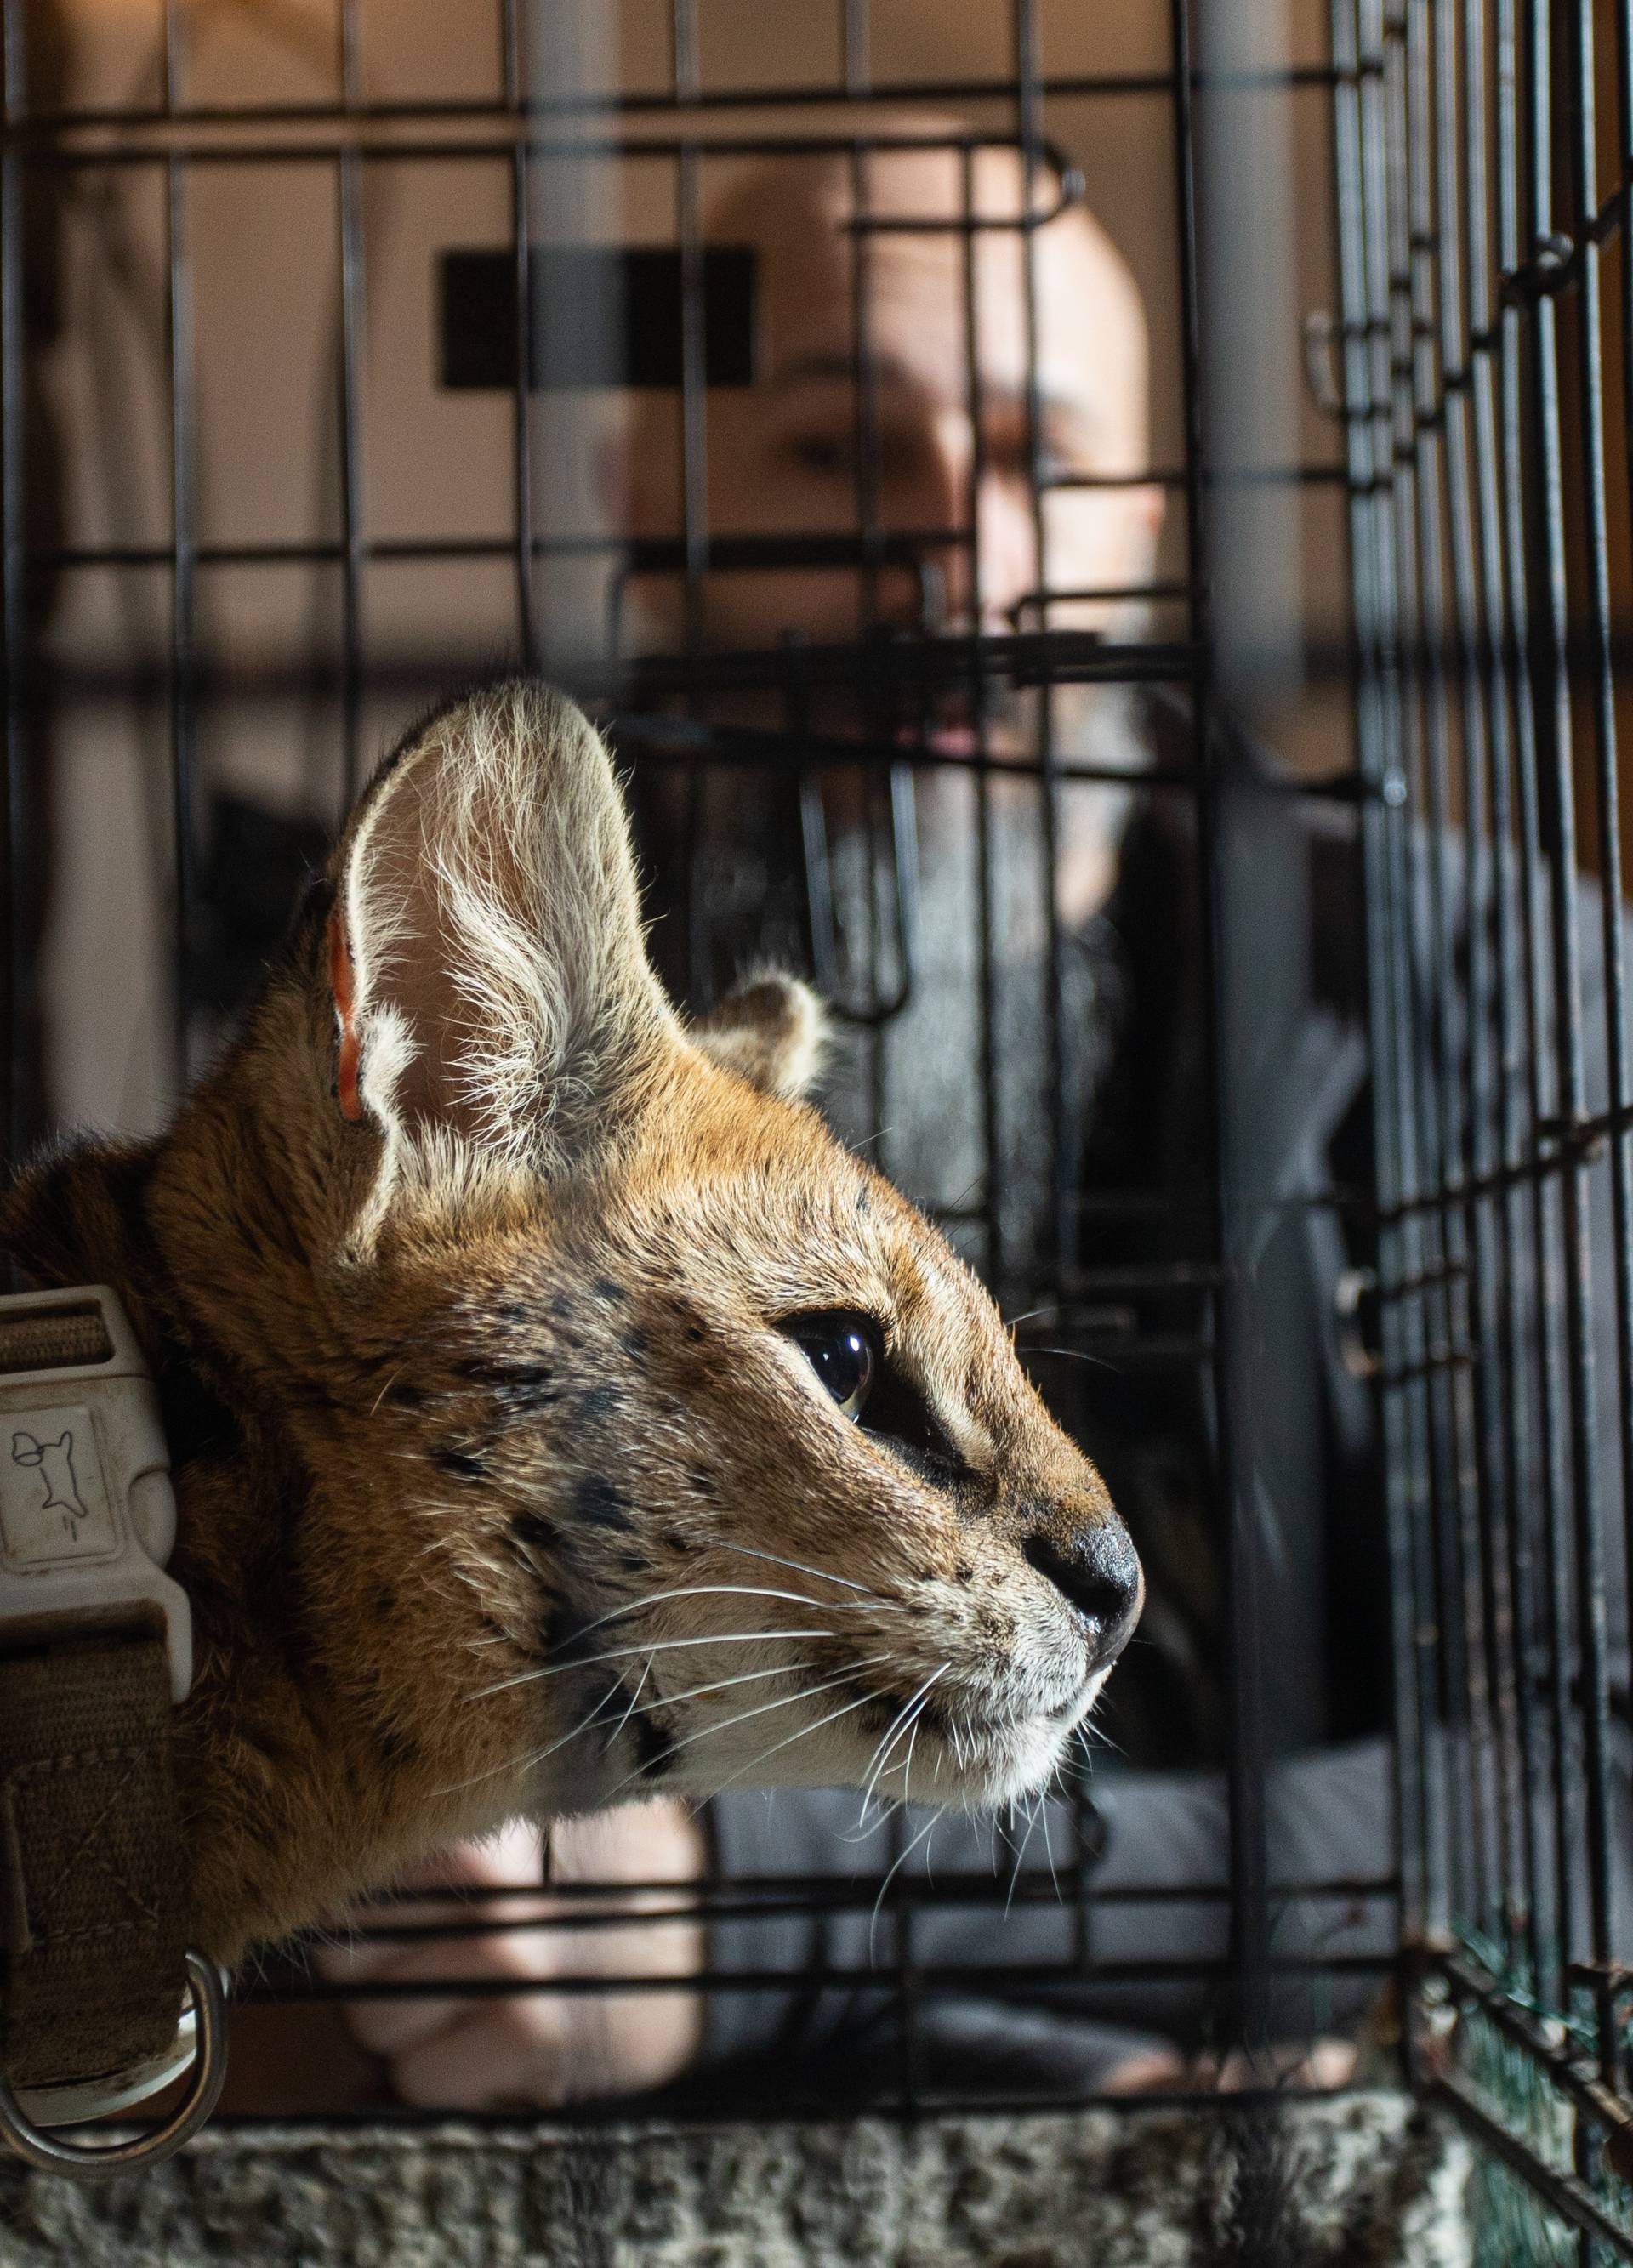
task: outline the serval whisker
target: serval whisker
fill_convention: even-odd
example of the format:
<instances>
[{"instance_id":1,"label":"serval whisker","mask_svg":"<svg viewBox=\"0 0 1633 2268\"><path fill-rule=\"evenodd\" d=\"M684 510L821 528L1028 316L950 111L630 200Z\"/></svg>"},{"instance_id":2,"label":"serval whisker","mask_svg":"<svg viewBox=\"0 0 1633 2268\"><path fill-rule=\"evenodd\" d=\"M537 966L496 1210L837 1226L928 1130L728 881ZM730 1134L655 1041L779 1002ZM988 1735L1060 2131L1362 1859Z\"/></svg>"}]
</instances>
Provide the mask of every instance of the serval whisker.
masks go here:
<instances>
[{"instance_id":1,"label":"serval whisker","mask_svg":"<svg viewBox=\"0 0 1633 2268\"><path fill-rule=\"evenodd\" d=\"M859 1593L870 1599L881 1600L881 1594L867 1587L835 1574L830 1571L738 1543L715 1539L711 1548L727 1550L809 1574Z\"/></svg>"},{"instance_id":2,"label":"serval whisker","mask_svg":"<svg viewBox=\"0 0 1633 2268\"><path fill-rule=\"evenodd\" d=\"M869 1962L873 1957L875 1932L885 1896L896 1874L916 1849L931 1835L943 1815L941 1809L933 1812L924 1826L905 1846L883 1877L870 1916L868 1943Z\"/></svg>"},{"instance_id":3,"label":"serval whisker","mask_svg":"<svg viewBox=\"0 0 1633 2268\"><path fill-rule=\"evenodd\" d=\"M864 1693L854 1701L847 1704L766 1749L718 1784L712 1793L717 1794L752 1771L756 1770L787 1748L876 1698L872 1693Z\"/></svg>"},{"instance_id":4,"label":"serval whisker","mask_svg":"<svg viewBox=\"0 0 1633 2268\"><path fill-rule=\"evenodd\" d=\"M628 1660L649 1654L702 1646L799 1638L837 1638L848 1635L826 1629L760 1629L733 1633L709 1633L681 1638L653 1640L531 1668L479 1690L472 1698L483 1699L521 1685L569 1674L610 1661Z\"/></svg>"},{"instance_id":5,"label":"serval whisker","mask_svg":"<svg viewBox=\"0 0 1633 2268\"><path fill-rule=\"evenodd\" d=\"M913 1712L927 1699L930 1689L951 1666L944 1661L898 1710L878 1742L864 1770L861 1791L862 1800L860 1816L865 1815L867 1805L889 1751L886 1743L892 1745L905 1725L913 1721Z\"/></svg>"},{"instance_id":6,"label":"serval whisker","mask_svg":"<svg viewBox=\"0 0 1633 2268\"><path fill-rule=\"evenodd\" d=\"M891 1658L888 1655L878 1655L849 1666L834 1676L713 1724L703 1727L667 1747L666 1758L702 1740L716 1736L757 1717L811 1697L847 1683L865 1668L882 1665ZM610 1790L607 1801L632 1782L642 1778L647 1768L641 1764Z\"/></svg>"}]
</instances>

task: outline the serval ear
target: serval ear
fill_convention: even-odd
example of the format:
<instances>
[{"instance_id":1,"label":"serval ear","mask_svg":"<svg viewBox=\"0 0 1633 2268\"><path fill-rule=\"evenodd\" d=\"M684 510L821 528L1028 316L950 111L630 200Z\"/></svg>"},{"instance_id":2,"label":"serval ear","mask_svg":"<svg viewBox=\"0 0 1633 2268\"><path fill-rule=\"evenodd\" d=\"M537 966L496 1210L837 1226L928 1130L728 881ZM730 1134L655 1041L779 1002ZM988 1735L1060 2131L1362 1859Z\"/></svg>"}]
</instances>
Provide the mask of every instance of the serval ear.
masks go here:
<instances>
[{"instance_id":1,"label":"serval ear","mask_svg":"<svg viewBox=\"0 0 1633 2268\"><path fill-rule=\"evenodd\" d=\"M334 1101L344 1119L376 1124L393 1152L431 1170L471 1155L550 1176L580 1168L610 1136L678 1027L646 959L625 812L601 739L571 701L544 685L510 682L436 715L383 770L354 812L333 859L327 948L335 1036Z\"/></svg>"},{"instance_id":2,"label":"serval ear","mask_svg":"<svg viewBox=\"0 0 1633 2268\"><path fill-rule=\"evenodd\" d=\"M818 997L803 983L784 973L765 972L741 982L717 1006L691 1027L689 1036L715 1063L764 1092L789 1101L807 1096L819 1075L830 1035L827 1012Z\"/></svg>"}]
</instances>

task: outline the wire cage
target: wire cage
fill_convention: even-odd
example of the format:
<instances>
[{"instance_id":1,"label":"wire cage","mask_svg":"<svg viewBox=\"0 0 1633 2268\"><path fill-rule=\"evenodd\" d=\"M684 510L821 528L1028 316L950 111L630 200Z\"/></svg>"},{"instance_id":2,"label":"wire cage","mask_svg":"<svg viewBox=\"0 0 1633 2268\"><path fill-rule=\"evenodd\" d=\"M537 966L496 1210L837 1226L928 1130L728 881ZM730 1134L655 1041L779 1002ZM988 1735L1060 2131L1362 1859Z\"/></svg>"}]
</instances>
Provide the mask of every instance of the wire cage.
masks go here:
<instances>
[{"instance_id":1,"label":"wire cage","mask_svg":"<svg viewBox=\"0 0 1633 2268\"><path fill-rule=\"evenodd\" d=\"M1620 777L1633 306L1622 222L1633 133L1633 32L1594 0L1340 0L1255 26L1178 0L1132 35L1021 0L943 68L861 0L772 53L743 11L674 0L610 59L595 18L504 1L426 53L361 0L300 16L292 53L212 48L203 20L166 0L104 55L70 7L5 0L2 255L6 752L5 1120L11 1158L74 1115L156 1124L205 1057L370 760L423 701L490 663L546 668L592 704L631 779L665 977L694 1006L768 951L814 975L843 1022L828 1104L988 1278L1053 1408L1098 1456L1149 1564L1155 1633L1105 1719L1124 1747L974 1864L927 1867L915 1814L888 1819L844 1874L753 1874L640 1886L559 1881L381 1904L366 1941L706 1921L711 1996L867 2003L873 2099L915 2112L1092 2093L1083 2058L950 2054L936 2012L978 2001L1162 2030L1260 2058L1393 1999L1378 2046L1473 2129L1489 2156L1493 2225L1540 2198L1526 2242L1630 2259L1626 1951L1627 1513L1633 1508L1633 1109L1624 998ZM757 398L765 267L740 188L815 163L840 182L849 303L834 319L844 506L744 523L718 510L733 402ZM1136 451L1057 448L1040 247L1134 169L1153 374L1150 438ZM914 238L943 254L963 468L929 519L898 507L890 369L874 336L880 249ZM1385 1739L1391 1809L1369 1865L1319 1864L1284 1832L1301 1757ZM1217 1791L1217 1874L1150 1880L1109 1863L1106 1820L1180 1770ZM993 246L1012 262L1019 352L1003 384L1024 564L1006 581L991 557L994 379L979 315ZM1051 572L1063 509L1135 494L1167 505L1133 578L1085 585ZM244 1986L248 2003L517 1990L514 1981L327 1981L291 1956ZM1110 915L1064 884L1084 814L1110 814L1121 866ZM637 430L663 466L662 507L640 525L595 473ZM800 1963L765 1965L757 1927L802 1927ZM890 187L904 152L940 169L917 207ZM664 1989L616 1969L575 1993ZM1008 153L1009 203L991 206L990 153Z\"/></svg>"}]
</instances>

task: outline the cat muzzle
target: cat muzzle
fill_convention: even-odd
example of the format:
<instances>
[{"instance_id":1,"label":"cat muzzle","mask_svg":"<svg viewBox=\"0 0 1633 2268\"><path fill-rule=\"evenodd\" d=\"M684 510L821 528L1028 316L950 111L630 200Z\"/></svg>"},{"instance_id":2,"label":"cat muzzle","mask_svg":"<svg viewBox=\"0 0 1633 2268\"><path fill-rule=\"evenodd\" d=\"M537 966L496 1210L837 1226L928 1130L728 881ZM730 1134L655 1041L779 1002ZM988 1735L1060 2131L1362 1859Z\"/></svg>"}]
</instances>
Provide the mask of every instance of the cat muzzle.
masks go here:
<instances>
[{"instance_id":1,"label":"cat muzzle","mask_svg":"<svg viewBox=\"0 0 1633 2268\"><path fill-rule=\"evenodd\" d=\"M1084 1632L1089 1644L1090 1673L1106 1671L1125 1648L1139 1620L1144 1600L1143 1575L1133 1543L1122 1522L1114 1517L1085 1523L1063 1535L1052 1531L1029 1536L1021 1547L1027 1562L1057 1588Z\"/></svg>"},{"instance_id":2,"label":"cat muzzle","mask_svg":"<svg viewBox=\"0 0 1633 2268\"><path fill-rule=\"evenodd\" d=\"M209 2117L225 2075L225 2018L220 1971L183 1940L181 1837L170 1760L172 1713L192 1683L191 1616L187 1594L165 1571L175 1538L176 1508L157 1391L126 1314L110 1289L92 1285L0 1299L0 2139L33 2167L84 2178L135 2167L172 2154ZM55 2130L129 2109L176 2080L191 2064L194 2078L182 2105L156 2130L101 2144L67 2142Z\"/></svg>"}]
</instances>

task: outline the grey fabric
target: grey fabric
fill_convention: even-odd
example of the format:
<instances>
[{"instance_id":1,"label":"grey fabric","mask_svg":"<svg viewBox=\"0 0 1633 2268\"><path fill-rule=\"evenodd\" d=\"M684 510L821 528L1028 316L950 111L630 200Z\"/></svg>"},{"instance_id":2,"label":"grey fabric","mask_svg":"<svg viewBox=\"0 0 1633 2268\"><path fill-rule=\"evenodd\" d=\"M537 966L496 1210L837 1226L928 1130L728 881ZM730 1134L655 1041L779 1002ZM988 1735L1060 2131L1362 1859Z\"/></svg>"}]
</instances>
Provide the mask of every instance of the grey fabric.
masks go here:
<instances>
[{"instance_id":1,"label":"grey fabric","mask_svg":"<svg viewBox=\"0 0 1633 2268\"><path fill-rule=\"evenodd\" d=\"M842 2085L852 2103L900 2081L894 1922L870 1911L874 1887L902 1848L920 1837L897 1878L906 1885L972 1874L983 1883L979 1903L926 1907L912 1922L914 1962L969 1970L968 1990L923 1996L915 2016L925 2064L942 2085L1087 2094L1105 2084L1117 2066L1156 2044L1208 2045L1219 1996L1208 1970L1161 1984L1094 1974L1004 1992L1002 1969L1074 1963L1077 1913L1067 1901L1015 1905L1000 1921L993 1911L993 1872L1007 1864L1007 1845L992 1822L913 1808L857 1835L858 1795L839 1790L723 1795L711 1808L719 1868L725 1880L802 1875L866 1883L868 1892L851 1911L716 1922L710 1965L718 1977L776 1970L791 1978L785 1992L717 1988L709 1997L710 2059L757 2058L751 2083L775 2100L806 2102L824 2085ZM1397 1939L1393 1897L1317 1895L1308 1887L1334 1880L1387 1882L1395 1860L1388 1745L1378 1740L1279 1763L1267 1774L1267 1835L1276 1948L1282 1955L1365 1955L1378 1965L1316 1986L1292 1971L1279 1991L1278 2035L1292 2041L1355 2023L1382 1990ZM1096 1963L1223 1963L1228 1949L1229 1805L1223 1777L1209 1772L1143 1773L1111 1767L1094 1779L1090 1948ZM1072 1800L1055 1796L1042 1808L1026 1842L1028 1867L1070 1859L1077 1830ZM821 1968L877 1974L877 1985L816 1986ZM1221 1893L1216 1904L1163 1897L1172 1891Z\"/></svg>"},{"instance_id":2,"label":"grey fabric","mask_svg":"<svg viewBox=\"0 0 1633 2268\"><path fill-rule=\"evenodd\" d=\"M78 2186L0 2164L0 2268L113 2260L128 2268L1189 2268L1275 2256L1310 2268L1467 2268L1471 2254L1462 2212L1468 2162L1464 2145L1402 2096L1368 2094L1230 2112L1223 2108L1121 2108L1046 2117L711 2128L635 2127L575 2134L555 2125L322 2130L277 2127L208 2133L168 2166L100 2186Z\"/></svg>"},{"instance_id":3,"label":"grey fabric","mask_svg":"<svg viewBox=\"0 0 1633 2268\"><path fill-rule=\"evenodd\" d=\"M780 1971L790 1982L779 1991L716 1988L708 1997L708 2054L725 2088L802 2110L825 2098L855 2105L900 2087L902 2046L893 1918L871 1911L875 1885L905 1845L898 1883L981 1877L979 1902L927 1905L913 1916L911 1953L916 1964L968 1970L968 1984L920 1996L914 2018L920 2066L938 2086L1046 2096L1095 2092L1124 2064L1157 2045L1206 2049L1227 2011L1216 1982L1229 1955L1229 1801L1223 1777L1209 1772L1142 1773L1108 1764L1097 1772L1091 1792L1098 1856L1087 1852L1089 1964L1080 1966L1076 1911L1068 1901L1017 1904L1001 1920L994 1912L992 1870L1007 1863L1006 1845L991 1822L911 1808L857 1835L858 1795L842 1790L722 1795L711 1808L719 1871L726 1880L808 1876L867 1886L852 1909L715 1922L710 1966L717 1977ZM1280 1959L1318 1965L1277 1972L1271 2021L1282 2043L1354 2030L1383 1992L1397 1943L1393 1756L1378 1739L1275 1762L1265 1780L1272 1946ZM1633 1960L1633 1733L1618 1722L1609 1742L1612 1949ZM1451 1786L1470 1782L1469 1749L1442 1735L1425 1754L1427 1808L1431 1823L1449 1815ZM1053 1797L1030 1829L1028 1865L1070 1859L1078 1827L1071 1799ZM1535 1795L1537 1846L1551 1871L1555 1813L1547 1786ZM1003 1969L1051 1964L1060 1979L1004 1990ZM1574 1943L1586 1941L1585 1882L1578 1870ZM1164 1962L1187 1967L1161 1980L1115 1973ZM862 1982L822 1986L821 1970L861 1972Z\"/></svg>"}]
</instances>

